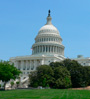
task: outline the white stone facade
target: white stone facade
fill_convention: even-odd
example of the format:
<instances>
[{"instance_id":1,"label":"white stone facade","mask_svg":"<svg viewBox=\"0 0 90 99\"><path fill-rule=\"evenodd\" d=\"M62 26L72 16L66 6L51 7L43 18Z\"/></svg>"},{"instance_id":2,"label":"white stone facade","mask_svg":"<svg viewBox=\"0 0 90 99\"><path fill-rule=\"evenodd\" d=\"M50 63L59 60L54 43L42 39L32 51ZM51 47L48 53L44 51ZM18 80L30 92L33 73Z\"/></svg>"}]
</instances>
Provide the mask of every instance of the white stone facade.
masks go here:
<instances>
[{"instance_id":1,"label":"white stone facade","mask_svg":"<svg viewBox=\"0 0 90 99\"><path fill-rule=\"evenodd\" d=\"M77 62L84 66L90 66L90 57L83 57L82 55L78 55L76 59L75 57L74 60L79 61Z\"/></svg>"},{"instance_id":2,"label":"white stone facade","mask_svg":"<svg viewBox=\"0 0 90 99\"><path fill-rule=\"evenodd\" d=\"M35 39L35 43L32 46L32 55L28 56L22 56L14 57L10 58L10 60L13 64L14 62L15 67L22 71L21 78L21 80L26 77L28 76L28 73L29 75L31 71L35 71L37 67L44 64L48 65L50 62L61 61L65 59L64 54L64 46L62 44L62 38L60 36L59 32L55 26L51 23L51 19L52 19L50 15L50 14L49 12L47 19L47 23L42 27L41 28L38 33L38 34Z\"/></svg>"}]
</instances>

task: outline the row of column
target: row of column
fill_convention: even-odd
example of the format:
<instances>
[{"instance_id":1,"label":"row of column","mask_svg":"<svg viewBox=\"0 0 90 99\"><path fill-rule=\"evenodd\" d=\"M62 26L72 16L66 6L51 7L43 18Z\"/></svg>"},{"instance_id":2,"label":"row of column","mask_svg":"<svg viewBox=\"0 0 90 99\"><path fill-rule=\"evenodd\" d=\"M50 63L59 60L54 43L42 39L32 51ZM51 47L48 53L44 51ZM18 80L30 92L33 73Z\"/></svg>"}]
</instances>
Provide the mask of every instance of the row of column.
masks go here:
<instances>
[{"instance_id":1,"label":"row of column","mask_svg":"<svg viewBox=\"0 0 90 99\"><path fill-rule=\"evenodd\" d=\"M19 69L20 70L36 70L36 68L39 64L40 66L40 61L38 60L19 60L21 61L16 61L15 63L15 67Z\"/></svg>"},{"instance_id":2,"label":"row of column","mask_svg":"<svg viewBox=\"0 0 90 99\"><path fill-rule=\"evenodd\" d=\"M55 53L62 53L63 49L59 47L55 46L45 45L43 46L38 46L34 47L32 51L33 53L34 54L42 52L46 52Z\"/></svg>"},{"instance_id":3,"label":"row of column","mask_svg":"<svg viewBox=\"0 0 90 99\"><path fill-rule=\"evenodd\" d=\"M52 41L61 42L61 39L59 38L39 38L41 39L37 39L36 42L40 42L47 41Z\"/></svg>"}]
</instances>

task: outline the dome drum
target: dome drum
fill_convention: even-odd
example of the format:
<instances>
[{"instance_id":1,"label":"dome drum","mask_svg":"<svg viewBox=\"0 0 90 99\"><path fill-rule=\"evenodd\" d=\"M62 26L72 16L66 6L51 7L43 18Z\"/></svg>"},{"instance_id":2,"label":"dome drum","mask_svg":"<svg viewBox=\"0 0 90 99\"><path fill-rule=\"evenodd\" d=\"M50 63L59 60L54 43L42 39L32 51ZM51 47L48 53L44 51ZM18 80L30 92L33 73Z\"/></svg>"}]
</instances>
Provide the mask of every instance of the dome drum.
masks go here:
<instances>
[{"instance_id":1,"label":"dome drum","mask_svg":"<svg viewBox=\"0 0 90 99\"><path fill-rule=\"evenodd\" d=\"M57 37L37 37L39 38L35 39L35 43L40 43L38 42L43 43L43 42L52 43L50 42L54 43L52 42L56 43L54 42L59 43L61 44L62 40L61 38Z\"/></svg>"},{"instance_id":2,"label":"dome drum","mask_svg":"<svg viewBox=\"0 0 90 99\"><path fill-rule=\"evenodd\" d=\"M43 53L45 54L49 53L48 54L52 53L53 54L57 54L64 55L64 47L53 45L37 45L39 46L34 46L33 49L33 53L31 54L39 54Z\"/></svg>"}]
</instances>

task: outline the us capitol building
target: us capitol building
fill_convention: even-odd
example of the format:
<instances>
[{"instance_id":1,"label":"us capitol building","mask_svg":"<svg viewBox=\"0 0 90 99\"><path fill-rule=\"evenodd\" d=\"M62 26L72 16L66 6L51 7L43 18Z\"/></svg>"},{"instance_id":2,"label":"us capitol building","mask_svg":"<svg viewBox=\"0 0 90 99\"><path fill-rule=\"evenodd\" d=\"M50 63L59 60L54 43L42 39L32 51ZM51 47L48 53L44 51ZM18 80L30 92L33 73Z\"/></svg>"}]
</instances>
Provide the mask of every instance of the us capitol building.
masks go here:
<instances>
[{"instance_id":1,"label":"us capitol building","mask_svg":"<svg viewBox=\"0 0 90 99\"><path fill-rule=\"evenodd\" d=\"M47 65L51 63L49 62L52 62L61 61L65 59L64 54L64 48L65 48L63 44L62 43L62 39L57 28L53 25L51 21L52 19L50 15L50 10L49 10L47 18L47 20L46 24L42 27L41 28L38 33L35 39L35 43L32 46L32 55L28 56L19 56L10 58L10 60L13 64L14 62L15 67L22 71L21 77L21 81L22 80L28 77L28 73L29 75L31 71L35 71L38 66L45 64ZM79 62L82 62L82 59L81 61L79 57ZM78 58L74 59L78 61ZM89 59L89 65L90 63L90 57Z\"/></svg>"}]
</instances>

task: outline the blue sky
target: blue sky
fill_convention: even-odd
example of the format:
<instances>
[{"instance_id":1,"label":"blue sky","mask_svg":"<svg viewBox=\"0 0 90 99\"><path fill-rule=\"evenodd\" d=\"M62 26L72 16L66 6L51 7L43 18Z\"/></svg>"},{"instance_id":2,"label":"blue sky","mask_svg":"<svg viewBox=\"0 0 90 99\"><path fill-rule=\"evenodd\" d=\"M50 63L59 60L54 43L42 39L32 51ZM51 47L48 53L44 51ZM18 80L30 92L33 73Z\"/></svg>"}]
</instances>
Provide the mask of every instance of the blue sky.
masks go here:
<instances>
[{"instance_id":1,"label":"blue sky","mask_svg":"<svg viewBox=\"0 0 90 99\"><path fill-rule=\"evenodd\" d=\"M9 60L10 57L21 56L27 55L31 55L31 47L34 42L34 39L38 33L39 29L46 23L46 18L48 14L48 10L50 9L51 10L52 22L57 28L60 32L60 34L63 40L63 44L65 47L65 57L74 58L78 55L78 54L83 55L86 57L90 57L90 0L0 0L0 59L7 60Z\"/></svg>"}]
</instances>

